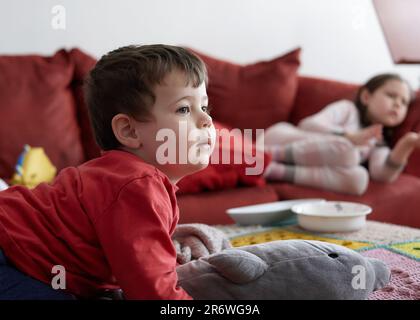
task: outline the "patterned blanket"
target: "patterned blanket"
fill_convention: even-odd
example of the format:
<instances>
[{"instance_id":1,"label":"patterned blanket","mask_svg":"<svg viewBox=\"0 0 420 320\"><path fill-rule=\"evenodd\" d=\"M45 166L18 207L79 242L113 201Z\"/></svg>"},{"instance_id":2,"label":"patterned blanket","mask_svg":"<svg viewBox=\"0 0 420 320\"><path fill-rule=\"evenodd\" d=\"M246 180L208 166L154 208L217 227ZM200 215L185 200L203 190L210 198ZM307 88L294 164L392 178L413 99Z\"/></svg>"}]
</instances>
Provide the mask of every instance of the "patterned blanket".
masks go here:
<instances>
[{"instance_id":1,"label":"patterned blanket","mask_svg":"<svg viewBox=\"0 0 420 320\"><path fill-rule=\"evenodd\" d=\"M271 227L255 226L239 226L235 225L223 226L215 226L226 234L234 247L260 243L277 240L298 239L325 241L345 246L359 252L363 255L379 259L387 263L391 271L392 277L389 285L371 294L368 300L420 300L420 229L406 227L371 221L367 221L366 227L359 231L350 233L336 233L332 234L308 232L295 225Z\"/></svg>"}]
</instances>

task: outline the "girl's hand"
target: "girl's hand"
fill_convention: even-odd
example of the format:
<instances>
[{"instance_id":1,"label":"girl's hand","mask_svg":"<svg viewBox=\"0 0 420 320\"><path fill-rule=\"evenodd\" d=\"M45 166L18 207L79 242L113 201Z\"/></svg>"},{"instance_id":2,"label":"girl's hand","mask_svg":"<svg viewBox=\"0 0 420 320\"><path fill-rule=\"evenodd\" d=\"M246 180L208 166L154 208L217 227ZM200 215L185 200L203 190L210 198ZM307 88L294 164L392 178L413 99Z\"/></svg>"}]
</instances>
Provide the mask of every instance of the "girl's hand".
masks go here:
<instances>
[{"instance_id":1,"label":"girl's hand","mask_svg":"<svg viewBox=\"0 0 420 320\"><path fill-rule=\"evenodd\" d=\"M404 145L408 148L414 148L416 147L420 148L420 134L416 132L408 132L400 138L397 143L398 144L400 143Z\"/></svg>"},{"instance_id":2,"label":"girl's hand","mask_svg":"<svg viewBox=\"0 0 420 320\"><path fill-rule=\"evenodd\" d=\"M391 150L390 158L394 163L402 165L406 164L412 152L415 148L420 148L420 134L416 132L408 132L400 138L395 145L392 151Z\"/></svg>"},{"instance_id":3,"label":"girl's hand","mask_svg":"<svg viewBox=\"0 0 420 320\"><path fill-rule=\"evenodd\" d=\"M345 137L349 140L355 145L364 145L368 144L369 140L375 138L379 141L383 141L382 131L383 125L379 124L375 124L360 130L354 133L348 133L344 134L344 138Z\"/></svg>"}]
</instances>

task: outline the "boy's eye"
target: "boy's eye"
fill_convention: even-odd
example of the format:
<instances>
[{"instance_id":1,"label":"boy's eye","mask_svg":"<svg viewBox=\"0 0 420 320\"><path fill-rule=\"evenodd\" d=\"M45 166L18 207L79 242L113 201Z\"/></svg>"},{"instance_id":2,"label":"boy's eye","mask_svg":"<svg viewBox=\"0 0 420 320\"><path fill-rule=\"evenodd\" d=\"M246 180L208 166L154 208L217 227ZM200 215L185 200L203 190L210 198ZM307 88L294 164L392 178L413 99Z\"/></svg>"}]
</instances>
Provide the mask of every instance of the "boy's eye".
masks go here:
<instances>
[{"instance_id":1,"label":"boy's eye","mask_svg":"<svg viewBox=\"0 0 420 320\"><path fill-rule=\"evenodd\" d=\"M202 110L208 114L210 114L212 107L210 106L204 106L203 105Z\"/></svg>"},{"instance_id":2,"label":"boy's eye","mask_svg":"<svg viewBox=\"0 0 420 320\"><path fill-rule=\"evenodd\" d=\"M185 114L189 112L190 111L189 107L185 106L178 108L176 112L181 114Z\"/></svg>"}]
</instances>

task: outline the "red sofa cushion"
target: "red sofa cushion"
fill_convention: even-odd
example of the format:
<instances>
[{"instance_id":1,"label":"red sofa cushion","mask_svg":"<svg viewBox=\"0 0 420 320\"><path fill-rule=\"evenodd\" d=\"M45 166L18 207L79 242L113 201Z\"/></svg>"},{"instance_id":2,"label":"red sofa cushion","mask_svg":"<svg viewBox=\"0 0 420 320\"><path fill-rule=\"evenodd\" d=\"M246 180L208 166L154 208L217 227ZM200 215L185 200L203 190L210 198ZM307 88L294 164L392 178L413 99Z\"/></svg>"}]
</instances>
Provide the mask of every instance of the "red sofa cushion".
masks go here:
<instances>
[{"instance_id":1,"label":"red sofa cushion","mask_svg":"<svg viewBox=\"0 0 420 320\"><path fill-rule=\"evenodd\" d=\"M300 48L289 53L269 61L264 61L246 65L240 65L214 58L199 52L193 51L200 56L207 65L209 78L208 92L209 102L213 109L212 113L215 119L239 129L250 129L265 128L277 122L287 120L292 109L297 89L297 71L300 64Z\"/></svg>"},{"instance_id":2,"label":"red sofa cushion","mask_svg":"<svg viewBox=\"0 0 420 320\"><path fill-rule=\"evenodd\" d=\"M195 193L234 188L240 186L265 186L265 180L262 176L263 171L257 175L247 175L246 168L255 168L255 164L247 164L245 160L245 156L254 156L256 160L263 164L263 169L268 165L271 159L269 154L257 151L253 143L242 134L236 134L230 127L215 121L214 124L217 131L216 141L217 141L213 154L218 152L219 156L219 160L216 164L212 159L210 164L204 169L191 175L185 177L178 182L177 186L179 187L178 194ZM224 145L220 129L227 129L233 138L229 139L229 145ZM222 153L228 153L229 157L229 163L223 163ZM240 164L235 163L235 158L242 160Z\"/></svg>"},{"instance_id":3,"label":"red sofa cushion","mask_svg":"<svg viewBox=\"0 0 420 320\"><path fill-rule=\"evenodd\" d=\"M90 123L87 107L84 100L83 83L85 77L94 66L96 63L96 59L76 48L70 51L70 56L75 66L74 77L72 84L72 88L76 102L78 122L81 130L81 139L86 160L89 160L100 156L100 148L97 144L94 137L93 130Z\"/></svg>"},{"instance_id":4,"label":"red sofa cushion","mask_svg":"<svg viewBox=\"0 0 420 320\"><path fill-rule=\"evenodd\" d=\"M0 56L0 107L1 111L0 124L0 176L7 179L12 176L17 159L25 144L37 147L43 147L46 153L53 163L59 170L67 166L80 164L85 161L76 112L76 104L71 88L74 72L74 66L67 51L61 50L49 58L34 55L20 56Z\"/></svg>"}]
</instances>

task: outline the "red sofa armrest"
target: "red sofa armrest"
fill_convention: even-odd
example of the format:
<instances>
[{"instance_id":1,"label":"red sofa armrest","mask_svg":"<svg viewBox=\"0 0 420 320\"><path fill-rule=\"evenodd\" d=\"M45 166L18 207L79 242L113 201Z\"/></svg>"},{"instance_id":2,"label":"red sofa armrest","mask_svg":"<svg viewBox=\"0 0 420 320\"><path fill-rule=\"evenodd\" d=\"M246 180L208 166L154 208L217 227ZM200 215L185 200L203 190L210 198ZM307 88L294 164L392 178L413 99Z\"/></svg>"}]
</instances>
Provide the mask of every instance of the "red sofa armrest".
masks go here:
<instances>
[{"instance_id":1,"label":"red sofa armrest","mask_svg":"<svg viewBox=\"0 0 420 320\"><path fill-rule=\"evenodd\" d=\"M420 149L415 149L417 150L414 150L410 157L406 167L404 171L405 173L420 177ZM417 123L411 126L406 126L401 129L400 130L396 135L396 139L393 140L395 140L403 134L409 131L419 132L420 134L420 114L417 118ZM420 111L420 101L420 100L419 100L416 107L418 110L415 112ZM414 120L416 118L412 119L410 117L410 120Z\"/></svg>"},{"instance_id":2,"label":"red sofa armrest","mask_svg":"<svg viewBox=\"0 0 420 320\"><path fill-rule=\"evenodd\" d=\"M398 140L399 138L409 131L420 132L420 91L417 91L415 99L412 102L409 107L407 117L402 125L396 128L393 142L394 145ZM410 157L407 165L404 172L415 176L420 177L420 150L416 149Z\"/></svg>"}]
</instances>

